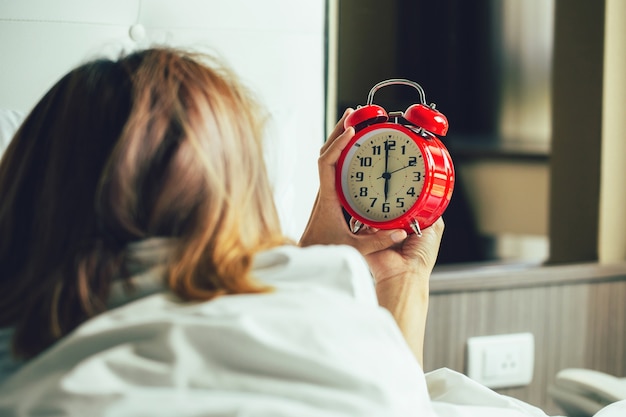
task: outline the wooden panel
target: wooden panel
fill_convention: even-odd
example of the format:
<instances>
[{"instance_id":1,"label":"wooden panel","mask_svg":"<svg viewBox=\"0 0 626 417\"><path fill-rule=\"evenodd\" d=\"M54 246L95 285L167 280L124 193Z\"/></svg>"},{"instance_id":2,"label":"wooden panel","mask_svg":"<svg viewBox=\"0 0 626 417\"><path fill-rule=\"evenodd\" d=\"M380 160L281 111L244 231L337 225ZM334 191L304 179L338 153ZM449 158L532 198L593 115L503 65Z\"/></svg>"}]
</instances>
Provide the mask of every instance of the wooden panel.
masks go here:
<instances>
[{"instance_id":1,"label":"wooden panel","mask_svg":"<svg viewBox=\"0 0 626 417\"><path fill-rule=\"evenodd\" d=\"M622 276L620 280L608 279L555 284L537 283L528 287L449 292L440 287L438 292L431 294L425 346L425 371L446 367L462 372L466 370L465 355L466 342L469 337L524 332L531 332L535 338L535 364L533 381L529 386L503 389L497 391L540 407L550 414L562 413L550 398L547 391L557 372L563 368L581 367L594 369L620 376L626 376L626 279Z\"/></svg>"},{"instance_id":2,"label":"wooden panel","mask_svg":"<svg viewBox=\"0 0 626 417\"><path fill-rule=\"evenodd\" d=\"M594 263L585 263L545 266L535 263L508 263L496 262L482 264L478 263L459 265L445 265L436 267L431 280L430 287L431 294L436 294L450 292L479 291L555 285L626 280L626 262L619 262L602 264Z\"/></svg>"},{"instance_id":3,"label":"wooden panel","mask_svg":"<svg viewBox=\"0 0 626 417\"><path fill-rule=\"evenodd\" d=\"M619 376L626 376L626 281L610 285L596 285L590 287L588 315L589 319L586 339L588 350L587 361L588 367Z\"/></svg>"},{"instance_id":4,"label":"wooden panel","mask_svg":"<svg viewBox=\"0 0 626 417\"><path fill-rule=\"evenodd\" d=\"M602 135L604 39L605 0L593 1L557 1L555 11L552 105L552 152L551 157L549 234L550 238L550 259L552 263L562 263L592 261L598 260L598 236ZM584 198L580 197L584 189Z\"/></svg>"}]
</instances>

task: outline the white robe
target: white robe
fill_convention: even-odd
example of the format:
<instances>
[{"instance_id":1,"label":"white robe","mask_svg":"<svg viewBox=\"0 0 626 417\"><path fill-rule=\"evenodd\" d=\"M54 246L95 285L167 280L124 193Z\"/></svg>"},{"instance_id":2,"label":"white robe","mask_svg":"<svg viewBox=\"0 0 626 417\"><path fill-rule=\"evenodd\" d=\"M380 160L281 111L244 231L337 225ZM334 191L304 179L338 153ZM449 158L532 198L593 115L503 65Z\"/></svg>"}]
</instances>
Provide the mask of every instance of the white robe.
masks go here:
<instances>
[{"instance_id":1,"label":"white robe","mask_svg":"<svg viewBox=\"0 0 626 417\"><path fill-rule=\"evenodd\" d=\"M479 417L546 416L540 410L522 402L496 393L453 371L442 369L425 376L389 312L378 306L369 270L362 257L354 249L343 246L318 246L304 249L286 246L260 254L256 259L254 273L260 280L274 287L276 291L265 294L224 296L209 302L183 303L160 289L161 272L157 266L134 277L141 289L135 299L90 320L19 370L0 387L0 416L64 416L157 417L161 416L340 417L474 416Z\"/></svg>"}]
</instances>

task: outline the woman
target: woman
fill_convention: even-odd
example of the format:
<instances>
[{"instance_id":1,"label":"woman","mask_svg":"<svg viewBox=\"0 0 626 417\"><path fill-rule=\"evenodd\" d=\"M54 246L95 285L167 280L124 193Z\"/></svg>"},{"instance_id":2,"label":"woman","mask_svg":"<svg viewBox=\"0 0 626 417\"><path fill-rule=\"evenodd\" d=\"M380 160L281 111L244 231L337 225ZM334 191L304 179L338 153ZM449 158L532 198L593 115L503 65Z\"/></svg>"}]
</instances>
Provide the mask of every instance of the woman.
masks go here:
<instances>
[{"instance_id":1,"label":"woman","mask_svg":"<svg viewBox=\"0 0 626 417\"><path fill-rule=\"evenodd\" d=\"M97 60L80 66L61 79L32 110L12 140L0 164L0 351L11 350L0 359L0 415L28 415L47 412L63 415L355 415L428 415L432 412L420 366L428 298L428 282L443 230L442 220L426 230L420 239L401 230L372 230L353 236L344 221L334 188L335 161L354 133L340 121L320 153L319 164L321 187L308 225L298 246L291 243L282 235L262 157L263 116L249 94L229 71L204 56L157 47L113 60Z\"/></svg>"}]
</instances>

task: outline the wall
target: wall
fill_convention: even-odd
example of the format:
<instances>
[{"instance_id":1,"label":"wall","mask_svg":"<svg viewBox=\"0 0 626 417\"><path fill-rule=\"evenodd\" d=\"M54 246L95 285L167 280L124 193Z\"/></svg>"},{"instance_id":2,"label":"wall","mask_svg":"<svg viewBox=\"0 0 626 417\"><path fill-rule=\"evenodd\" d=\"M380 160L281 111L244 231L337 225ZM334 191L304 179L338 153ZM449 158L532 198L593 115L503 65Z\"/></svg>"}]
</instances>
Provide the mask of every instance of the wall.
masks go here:
<instances>
[{"instance_id":1,"label":"wall","mask_svg":"<svg viewBox=\"0 0 626 417\"><path fill-rule=\"evenodd\" d=\"M265 155L274 186L276 200L286 233L296 240L306 224L318 187L317 157L325 136L325 0L292 1L286 0L269 0L261 2L242 0L179 0L175 2L168 0L64 0L52 2L44 0L0 0L0 57L0 108L28 111L50 86L72 67L90 58L103 56L117 56L120 52L161 44L190 48L215 55L232 67L268 109L269 121Z\"/></svg>"},{"instance_id":2,"label":"wall","mask_svg":"<svg viewBox=\"0 0 626 417\"><path fill-rule=\"evenodd\" d=\"M597 370L621 377L626 377L626 269L626 263L606 265L584 264L561 266L524 268L509 266L455 270L438 269L431 280L431 295L426 334L424 365L426 371L446 367L462 372L466 370L465 354L466 342L469 337L525 332L531 332L535 338L535 363L533 380L529 386L496 390L544 409L549 415L562 414L548 394L548 389L558 371L565 368L579 367Z\"/></svg>"}]
</instances>

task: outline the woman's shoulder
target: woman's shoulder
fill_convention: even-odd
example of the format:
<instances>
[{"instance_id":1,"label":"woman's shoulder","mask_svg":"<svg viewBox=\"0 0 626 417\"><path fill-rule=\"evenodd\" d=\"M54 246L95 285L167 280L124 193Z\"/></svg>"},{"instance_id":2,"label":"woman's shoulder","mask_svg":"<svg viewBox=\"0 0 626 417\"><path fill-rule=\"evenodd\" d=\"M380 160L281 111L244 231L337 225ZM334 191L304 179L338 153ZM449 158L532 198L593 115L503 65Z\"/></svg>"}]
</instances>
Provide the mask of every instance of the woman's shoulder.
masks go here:
<instances>
[{"instance_id":1,"label":"woman's shoulder","mask_svg":"<svg viewBox=\"0 0 626 417\"><path fill-rule=\"evenodd\" d=\"M343 292L353 297L370 301L375 301L375 295L372 277L365 260L357 250L347 245L316 245L303 248L302 247L285 245L260 253L256 256L253 268L253 276L265 283L280 288L298 286L318 286Z\"/></svg>"},{"instance_id":2,"label":"woman's shoulder","mask_svg":"<svg viewBox=\"0 0 626 417\"><path fill-rule=\"evenodd\" d=\"M315 245L306 247L302 247L294 245L283 245L257 254L253 268L257 271L270 268L307 265L314 266L324 266L331 268L343 265L347 263L356 267L362 267L368 269L364 259L356 249L347 245Z\"/></svg>"}]
</instances>

